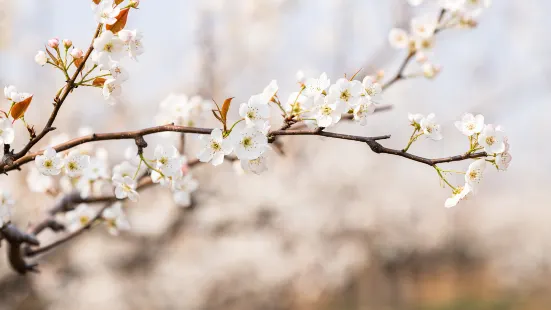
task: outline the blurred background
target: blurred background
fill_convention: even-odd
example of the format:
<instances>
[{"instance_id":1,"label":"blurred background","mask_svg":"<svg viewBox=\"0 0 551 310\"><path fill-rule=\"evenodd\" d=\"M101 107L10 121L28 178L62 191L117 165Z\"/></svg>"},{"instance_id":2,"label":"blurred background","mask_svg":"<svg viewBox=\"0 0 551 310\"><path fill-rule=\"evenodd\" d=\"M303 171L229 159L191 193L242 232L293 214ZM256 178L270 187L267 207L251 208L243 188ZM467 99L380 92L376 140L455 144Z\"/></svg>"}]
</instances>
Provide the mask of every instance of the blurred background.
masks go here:
<instances>
[{"instance_id":1,"label":"blurred background","mask_svg":"<svg viewBox=\"0 0 551 310\"><path fill-rule=\"evenodd\" d=\"M397 83L384 94L384 101L394 106L393 110L373 115L365 128L351 123L341 123L331 131L361 135L393 134L384 145L401 149L411 135L406 113L436 113L443 126L444 141L418 141L410 151L431 158L463 153L466 141L452 125L464 112L483 113L488 123L502 124L508 132L514 158L508 173L489 171L478 195L449 210L443 207L449 191L442 188L433 169L411 161L373 153L363 144L312 137L284 138L285 156L272 154L269 171L260 176L236 174L230 162L216 168L206 164L193 171L200 184L193 209L178 209L165 189L153 188L144 191L139 203L128 206L132 231L113 238L101 226L40 259L41 274L17 275L10 269L4 253L0 258L0 309L342 309L383 310L387 309L452 310L551 309L551 219L549 142L551 138L550 109L551 46L548 33L551 2L542 0L497 1L482 15L478 29L447 31L437 36L434 60L443 66L442 74L432 81L419 79ZM127 28L143 30L146 51L137 62L124 62L132 77L124 86L125 103L109 107L97 89L80 88L69 97L56 122L58 130L76 138L79 127L87 126L98 132L137 129L153 125L159 102L172 92L218 99L234 96L242 103L274 79L278 80L282 99L297 89L295 74L299 69L312 77L326 71L333 81L362 67L366 75L382 68L391 76L405 55L389 47L386 34L394 26L408 27L409 20L425 9L412 9L405 0L163 0L143 0L138 11L131 12ZM96 26L88 1L60 0L0 0L0 85L15 84L19 90L34 93L34 100L25 120L41 129L49 114L53 95L63 82L63 76L49 67L39 67L32 59L50 37L71 38L76 46L86 49ZM0 177L1 187L12 192L17 202L13 221L21 227L40 219L55 200L46 194L31 194L25 189L28 168ZM131 142L97 143L110 151L109 160L114 164L123 160L122 152ZM149 144L177 142L176 135L147 136ZM190 158L196 157L193 140L187 152ZM14 144L18 150L24 142L22 138ZM466 170L467 162L455 166Z\"/></svg>"}]
</instances>

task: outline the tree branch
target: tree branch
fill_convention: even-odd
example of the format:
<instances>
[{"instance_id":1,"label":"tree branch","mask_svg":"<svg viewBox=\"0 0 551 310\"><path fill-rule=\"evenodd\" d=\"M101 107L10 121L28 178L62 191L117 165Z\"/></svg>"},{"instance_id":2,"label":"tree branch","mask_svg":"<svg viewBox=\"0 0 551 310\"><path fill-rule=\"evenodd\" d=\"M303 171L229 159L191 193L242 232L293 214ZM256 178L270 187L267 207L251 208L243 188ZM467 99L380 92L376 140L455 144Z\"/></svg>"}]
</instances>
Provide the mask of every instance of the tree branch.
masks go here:
<instances>
[{"instance_id":1,"label":"tree branch","mask_svg":"<svg viewBox=\"0 0 551 310\"><path fill-rule=\"evenodd\" d=\"M103 26L102 24L98 24L91 43L83 59L82 63L78 66L73 75L65 84L64 91L61 95L61 97L57 96L54 99L54 108L46 124L41 132L36 137L31 139L23 148L22 150L14 154L7 154L0 164L0 168L3 174L10 170L3 169L7 165L11 165L10 162L21 158L27 154L31 149L35 145L46 136L47 133L56 129L53 124L63 103L75 87L75 82L79 75L85 67L85 65L93 50L93 42L99 35Z\"/></svg>"},{"instance_id":2,"label":"tree branch","mask_svg":"<svg viewBox=\"0 0 551 310\"><path fill-rule=\"evenodd\" d=\"M105 206L100 209L96 215L87 224L83 226L79 229L52 243L43 247L35 249L29 249L24 253L28 257L32 257L48 251L65 243L75 238L81 234L85 231L91 228L96 222L96 221L100 219L104 210L110 206L110 204L106 204Z\"/></svg>"},{"instance_id":3,"label":"tree branch","mask_svg":"<svg viewBox=\"0 0 551 310\"><path fill-rule=\"evenodd\" d=\"M401 64L396 74L387 82L382 85L382 89L385 90L387 89L397 82L406 78L404 74L404 72L407 67L409 63L414 57L417 53L416 49L412 51L410 50L408 54ZM446 10L445 9L441 9L438 16L437 23L440 24L446 12ZM439 33L442 29L437 27L434 32L434 34L435 34Z\"/></svg>"}]
</instances>

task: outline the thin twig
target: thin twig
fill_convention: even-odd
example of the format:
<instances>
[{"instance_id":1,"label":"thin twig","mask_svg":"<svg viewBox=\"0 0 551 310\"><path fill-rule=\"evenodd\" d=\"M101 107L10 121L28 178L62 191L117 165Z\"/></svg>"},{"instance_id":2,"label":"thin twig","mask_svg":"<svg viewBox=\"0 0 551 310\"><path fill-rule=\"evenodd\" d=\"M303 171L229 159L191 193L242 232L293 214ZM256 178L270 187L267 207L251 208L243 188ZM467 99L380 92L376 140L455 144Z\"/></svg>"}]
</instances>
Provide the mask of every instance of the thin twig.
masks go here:
<instances>
[{"instance_id":1,"label":"thin twig","mask_svg":"<svg viewBox=\"0 0 551 310\"><path fill-rule=\"evenodd\" d=\"M90 220L87 224L83 226L79 229L52 243L48 245L35 249L30 249L26 251L25 256L32 257L48 251L65 243L75 238L81 234L85 231L91 228L102 216L103 211L108 208L111 204L107 204L101 208L98 212L95 217Z\"/></svg>"}]
</instances>

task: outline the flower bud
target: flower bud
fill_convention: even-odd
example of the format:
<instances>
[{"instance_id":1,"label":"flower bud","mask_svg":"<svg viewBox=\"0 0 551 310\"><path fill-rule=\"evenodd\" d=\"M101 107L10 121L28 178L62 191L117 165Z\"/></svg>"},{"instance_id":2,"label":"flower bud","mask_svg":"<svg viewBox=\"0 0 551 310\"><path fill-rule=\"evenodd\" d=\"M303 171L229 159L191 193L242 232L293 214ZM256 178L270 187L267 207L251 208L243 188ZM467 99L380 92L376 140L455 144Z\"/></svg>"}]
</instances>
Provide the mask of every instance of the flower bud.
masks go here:
<instances>
[{"instance_id":1,"label":"flower bud","mask_svg":"<svg viewBox=\"0 0 551 310\"><path fill-rule=\"evenodd\" d=\"M48 46L50 46L52 48L57 49L59 45L59 39L57 38L53 38L49 40L48 41Z\"/></svg>"},{"instance_id":2,"label":"flower bud","mask_svg":"<svg viewBox=\"0 0 551 310\"><path fill-rule=\"evenodd\" d=\"M64 47L67 49L71 47L73 43L72 42L72 41L68 39L64 39L63 42Z\"/></svg>"},{"instance_id":3,"label":"flower bud","mask_svg":"<svg viewBox=\"0 0 551 310\"><path fill-rule=\"evenodd\" d=\"M76 59L82 58L84 54L82 50L78 48L73 48L71 52L70 53L71 56Z\"/></svg>"},{"instance_id":4,"label":"flower bud","mask_svg":"<svg viewBox=\"0 0 551 310\"><path fill-rule=\"evenodd\" d=\"M140 1L138 0L130 0L129 3L129 7L131 7L137 9L139 5Z\"/></svg>"},{"instance_id":5,"label":"flower bud","mask_svg":"<svg viewBox=\"0 0 551 310\"><path fill-rule=\"evenodd\" d=\"M35 62L42 66L43 66L47 63L48 59L48 58L45 52L43 51L38 51L34 59L35 59Z\"/></svg>"},{"instance_id":6,"label":"flower bud","mask_svg":"<svg viewBox=\"0 0 551 310\"><path fill-rule=\"evenodd\" d=\"M301 70L299 70L296 74L296 79L299 84L303 84L305 81L305 75L303 71Z\"/></svg>"},{"instance_id":7,"label":"flower bud","mask_svg":"<svg viewBox=\"0 0 551 310\"><path fill-rule=\"evenodd\" d=\"M435 78L442 69L441 66L430 64L432 63L425 63L423 66L423 74L427 79L431 79Z\"/></svg>"}]
</instances>

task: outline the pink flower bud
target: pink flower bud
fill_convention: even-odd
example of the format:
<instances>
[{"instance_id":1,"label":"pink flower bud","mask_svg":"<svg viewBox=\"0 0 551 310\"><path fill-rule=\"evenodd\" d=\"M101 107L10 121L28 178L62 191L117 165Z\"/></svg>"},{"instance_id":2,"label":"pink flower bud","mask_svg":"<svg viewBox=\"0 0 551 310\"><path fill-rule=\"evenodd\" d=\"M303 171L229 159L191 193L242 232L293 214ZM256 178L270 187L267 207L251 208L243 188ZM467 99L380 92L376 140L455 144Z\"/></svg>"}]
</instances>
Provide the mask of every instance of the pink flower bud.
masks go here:
<instances>
[{"instance_id":1,"label":"pink flower bud","mask_svg":"<svg viewBox=\"0 0 551 310\"><path fill-rule=\"evenodd\" d=\"M59 44L59 39L57 38L53 38L49 40L48 41L48 46L50 46L50 47L55 49L58 48Z\"/></svg>"},{"instance_id":2,"label":"pink flower bud","mask_svg":"<svg viewBox=\"0 0 551 310\"><path fill-rule=\"evenodd\" d=\"M67 49L71 47L73 43L72 42L72 41L68 39L64 39L63 42L64 47Z\"/></svg>"},{"instance_id":3,"label":"pink flower bud","mask_svg":"<svg viewBox=\"0 0 551 310\"><path fill-rule=\"evenodd\" d=\"M137 9L139 5L140 1L138 0L130 0L129 5L129 6L134 8Z\"/></svg>"},{"instance_id":4,"label":"pink flower bud","mask_svg":"<svg viewBox=\"0 0 551 310\"><path fill-rule=\"evenodd\" d=\"M76 59L82 58L84 54L82 50L78 48L73 48L71 52L70 53L71 56Z\"/></svg>"}]
</instances>

